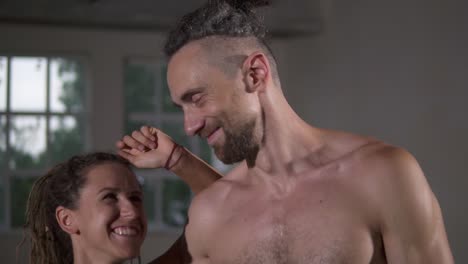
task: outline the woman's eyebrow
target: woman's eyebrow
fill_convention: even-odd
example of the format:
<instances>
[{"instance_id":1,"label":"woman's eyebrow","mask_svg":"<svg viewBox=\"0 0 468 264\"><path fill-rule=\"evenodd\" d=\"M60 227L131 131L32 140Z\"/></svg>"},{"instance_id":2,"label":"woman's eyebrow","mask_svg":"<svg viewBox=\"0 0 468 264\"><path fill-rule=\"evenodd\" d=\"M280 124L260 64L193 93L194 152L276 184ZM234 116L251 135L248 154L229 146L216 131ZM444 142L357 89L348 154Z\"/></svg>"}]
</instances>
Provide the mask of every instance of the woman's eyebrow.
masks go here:
<instances>
[{"instance_id":1,"label":"woman's eyebrow","mask_svg":"<svg viewBox=\"0 0 468 264\"><path fill-rule=\"evenodd\" d=\"M105 191L115 192L119 192L120 190L119 188L109 187L103 187L105 188L101 188L98 193L107 192Z\"/></svg>"}]
</instances>

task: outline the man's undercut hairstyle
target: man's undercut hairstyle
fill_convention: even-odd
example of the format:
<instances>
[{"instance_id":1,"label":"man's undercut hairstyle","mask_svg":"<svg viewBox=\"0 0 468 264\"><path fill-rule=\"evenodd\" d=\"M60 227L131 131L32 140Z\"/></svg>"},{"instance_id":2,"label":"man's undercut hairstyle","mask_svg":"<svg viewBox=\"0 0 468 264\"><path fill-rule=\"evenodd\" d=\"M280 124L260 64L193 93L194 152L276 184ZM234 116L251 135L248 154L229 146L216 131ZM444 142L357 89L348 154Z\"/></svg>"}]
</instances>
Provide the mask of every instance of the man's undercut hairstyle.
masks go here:
<instances>
[{"instance_id":1,"label":"man's undercut hairstyle","mask_svg":"<svg viewBox=\"0 0 468 264\"><path fill-rule=\"evenodd\" d=\"M269 5L271 1L265 0L209 0L204 5L194 11L183 16L175 27L169 34L164 47L164 52L169 59L178 51L187 44L193 41L209 38L215 38L204 45L212 46L212 44L219 48L226 46L226 49L230 49L229 45L222 44L227 40L232 39L240 40L245 39L245 46L252 46L252 39L256 49L260 48L268 58L272 66L272 75L276 80L278 76L276 66L276 62L271 49L267 44L268 35L267 30L262 20L254 11L255 8ZM236 47L238 43L233 43Z\"/></svg>"},{"instance_id":2,"label":"man's undercut hairstyle","mask_svg":"<svg viewBox=\"0 0 468 264\"><path fill-rule=\"evenodd\" d=\"M256 15L253 10L256 7L269 5L269 1L263 0L209 0L206 4L192 12L187 14L181 18L177 25L170 33L164 48L165 53L168 57L172 57L178 50L190 42L212 36L239 37L256 37L263 45L267 34L266 28L262 22Z\"/></svg>"}]
</instances>

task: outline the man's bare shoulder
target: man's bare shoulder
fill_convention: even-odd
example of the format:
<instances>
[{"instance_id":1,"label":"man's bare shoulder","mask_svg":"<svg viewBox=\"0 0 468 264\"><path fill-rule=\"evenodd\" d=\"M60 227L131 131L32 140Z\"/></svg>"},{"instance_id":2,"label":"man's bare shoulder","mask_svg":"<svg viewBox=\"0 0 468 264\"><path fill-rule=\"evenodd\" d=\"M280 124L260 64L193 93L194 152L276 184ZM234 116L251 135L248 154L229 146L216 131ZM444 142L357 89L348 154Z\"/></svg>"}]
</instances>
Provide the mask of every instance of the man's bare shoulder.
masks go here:
<instances>
[{"instance_id":1,"label":"man's bare shoulder","mask_svg":"<svg viewBox=\"0 0 468 264\"><path fill-rule=\"evenodd\" d=\"M414 263L417 258L419 263L453 263L444 228L440 207L420 166L415 157L408 151L403 148L390 145L380 141L376 141L371 144L364 145L353 153L349 163L353 169L350 179L355 189L366 198L366 208L377 222L386 245L386 252L389 262L395 262L400 263L402 259L406 259L406 263ZM411 252L403 249L412 248Z\"/></svg>"},{"instance_id":2,"label":"man's bare shoulder","mask_svg":"<svg viewBox=\"0 0 468 264\"><path fill-rule=\"evenodd\" d=\"M228 198L233 188L236 188L237 182L231 178L243 172L244 168L240 165L225 176L212 184L207 188L196 195L192 201L188 213L189 220L186 229L186 235L188 244L189 252L195 256L200 257L207 254L211 244L216 241L215 237L217 228L220 224L220 217L222 214L225 202Z\"/></svg>"},{"instance_id":3,"label":"man's bare shoulder","mask_svg":"<svg viewBox=\"0 0 468 264\"><path fill-rule=\"evenodd\" d=\"M364 136L346 132L329 130L325 132L327 136L328 144L332 150L337 156L337 160L341 160L341 159L354 162L359 162L360 165L365 166L375 164L390 168L414 166L417 163L414 157L406 150L397 146L391 145L373 137Z\"/></svg>"},{"instance_id":4,"label":"man's bare shoulder","mask_svg":"<svg viewBox=\"0 0 468 264\"><path fill-rule=\"evenodd\" d=\"M226 175L212 184L207 188L196 195L193 199L191 205L189 209L189 217L199 219L199 217L205 218L205 220L216 218L219 209L222 208L224 203L229 196L233 188L239 188L240 183L235 179L240 175L246 173L247 169L245 161L237 166Z\"/></svg>"},{"instance_id":5,"label":"man's bare shoulder","mask_svg":"<svg viewBox=\"0 0 468 264\"><path fill-rule=\"evenodd\" d=\"M389 210L395 212L392 208L401 208L401 204L407 205L407 211L416 210L417 207L428 207L432 201L433 193L422 170L414 156L409 152L403 148L376 141L378 142L364 146L353 154L353 163L354 169L358 172L351 175L357 177L356 186L363 194L367 194L367 199L372 200L372 204L376 205L375 209L385 216Z\"/></svg>"},{"instance_id":6,"label":"man's bare shoulder","mask_svg":"<svg viewBox=\"0 0 468 264\"><path fill-rule=\"evenodd\" d=\"M425 184L425 177L417 161L413 155L405 149L397 146L391 145L379 140L368 138L362 138L349 153L345 154L340 161L344 168L349 168L349 176L354 177L359 177L359 181L371 188L382 188L387 189L391 186L400 185L406 185L410 183Z\"/></svg>"},{"instance_id":7,"label":"man's bare shoulder","mask_svg":"<svg viewBox=\"0 0 468 264\"><path fill-rule=\"evenodd\" d=\"M396 177L411 174L409 175L420 174L420 168L418 163L413 155L405 149L397 146L390 145L381 141L372 141L358 149L353 154L353 158L363 167L372 172L376 172L383 177ZM408 173L408 170L412 171L414 173Z\"/></svg>"},{"instance_id":8,"label":"man's bare shoulder","mask_svg":"<svg viewBox=\"0 0 468 264\"><path fill-rule=\"evenodd\" d=\"M359 182L358 187L364 185L371 189L388 189L392 186L407 185L425 185L426 181L418 162L412 154L403 148L389 144L377 139L344 132L334 131L328 132L332 155L336 155L335 161L340 167L344 169L345 175L349 176L351 181L357 180Z\"/></svg>"}]
</instances>

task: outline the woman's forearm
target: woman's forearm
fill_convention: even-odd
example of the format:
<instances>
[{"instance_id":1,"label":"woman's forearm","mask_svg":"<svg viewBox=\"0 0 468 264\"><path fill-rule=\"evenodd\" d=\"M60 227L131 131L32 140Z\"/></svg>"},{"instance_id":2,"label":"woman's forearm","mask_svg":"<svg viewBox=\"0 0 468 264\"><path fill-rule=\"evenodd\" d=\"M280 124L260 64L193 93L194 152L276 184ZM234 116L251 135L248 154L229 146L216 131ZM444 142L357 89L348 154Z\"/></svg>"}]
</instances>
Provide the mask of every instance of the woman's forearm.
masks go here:
<instances>
[{"instance_id":1,"label":"woman's forearm","mask_svg":"<svg viewBox=\"0 0 468 264\"><path fill-rule=\"evenodd\" d=\"M174 154L176 156L174 164L169 169L178 176L187 184L188 184L192 191L196 194L205 189L217 180L221 178L222 176L217 170L196 156L184 147L179 147Z\"/></svg>"}]
</instances>

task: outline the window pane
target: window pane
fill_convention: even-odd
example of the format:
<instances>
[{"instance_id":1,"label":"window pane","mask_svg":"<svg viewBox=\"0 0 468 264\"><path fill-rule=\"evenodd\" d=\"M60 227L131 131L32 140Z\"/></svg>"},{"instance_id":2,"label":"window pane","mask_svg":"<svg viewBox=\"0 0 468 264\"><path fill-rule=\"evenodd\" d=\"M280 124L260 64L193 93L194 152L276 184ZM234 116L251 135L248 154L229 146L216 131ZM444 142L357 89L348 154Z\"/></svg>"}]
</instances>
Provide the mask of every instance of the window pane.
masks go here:
<instances>
[{"instance_id":1,"label":"window pane","mask_svg":"<svg viewBox=\"0 0 468 264\"><path fill-rule=\"evenodd\" d=\"M50 63L50 83L51 87L50 94L50 109L54 112L65 112L63 111L78 112L83 111L84 91L85 84L84 69L82 64L76 60L61 58L53 58Z\"/></svg>"},{"instance_id":2,"label":"window pane","mask_svg":"<svg viewBox=\"0 0 468 264\"><path fill-rule=\"evenodd\" d=\"M150 183L146 181L142 184L142 185L144 196L144 207L146 216L148 220L148 222L154 222L156 218L155 201L156 198L155 193L155 187Z\"/></svg>"},{"instance_id":3,"label":"window pane","mask_svg":"<svg viewBox=\"0 0 468 264\"><path fill-rule=\"evenodd\" d=\"M170 136L176 142L180 145L182 145L188 149L192 149L190 145L190 141L189 137L185 134L184 127L183 123L174 121L175 122L168 121L164 121L161 128L162 131Z\"/></svg>"},{"instance_id":4,"label":"window pane","mask_svg":"<svg viewBox=\"0 0 468 264\"><path fill-rule=\"evenodd\" d=\"M199 139L200 145L200 157L206 162L210 164L212 163L212 156L214 155L212 151L212 148L210 147L205 139Z\"/></svg>"},{"instance_id":5,"label":"window pane","mask_svg":"<svg viewBox=\"0 0 468 264\"><path fill-rule=\"evenodd\" d=\"M30 177L32 178L20 178L13 176L11 183L11 223L12 227L21 227L25 222L25 214L27 201L32 186L36 178Z\"/></svg>"},{"instance_id":6,"label":"window pane","mask_svg":"<svg viewBox=\"0 0 468 264\"><path fill-rule=\"evenodd\" d=\"M157 101L155 97L155 73L154 66L155 65L135 62L128 62L125 66L125 105L127 113L142 112L155 112L156 110Z\"/></svg>"},{"instance_id":7,"label":"window pane","mask_svg":"<svg viewBox=\"0 0 468 264\"><path fill-rule=\"evenodd\" d=\"M10 165L11 169L23 169L36 168L44 165L46 148L46 125L45 117L37 116L16 116L11 118L10 136L11 142L11 150Z\"/></svg>"},{"instance_id":8,"label":"window pane","mask_svg":"<svg viewBox=\"0 0 468 264\"><path fill-rule=\"evenodd\" d=\"M46 68L47 62L45 58L39 57L13 57L11 60L11 111L46 111Z\"/></svg>"},{"instance_id":9,"label":"window pane","mask_svg":"<svg viewBox=\"0 0 468 264\"><path fill-rule=\"evenodd\" d=\"M4 186L2 180L0 180L0 225L3 225L5 222L5 201L4 194L5 196L4 190Z\"/></svg>"},{"instance_id":10,"label":"window pane","mask_svg":"<svg viewBox=\"0 0 468 264\"><path fill-rule=\"evenodd\" d=\"M165 224L174 227L181 227L185 225L187 220L187 213L191 197L191 192L188 186L180 180L176 179L163 179L163 220Z\"/></svg>"},{"instance_id":11,"label":"window pane","mask_svg":"<svg viewBox=\"0 0 468 264\"><path fill-rule=\"evenodd\" d=\"M5 116L0 116L0 225L3 225L5 222L5 206L4 177L6 177L6 175L5 170L6 172L5 159L6 143L5 130L6 120Z\"/></svg>"},{"instance_id":12,"label":"window pane","mask_svg":"<svg viewBox=\"0 0 468 264\"><path fill-rule=\"evenodd\" d=\"M127 118L126 122L125 123L125 135L129 135L135 130L140 130L140 128L144 125L158 127L157 123L149 120L148 121L132 120Z\"/></svg>"},{"instance_id":13,"label":"window pane","mask_svg":"<svg viewBox=\"0 0 468 264\"><path fill-rule=\"evenodd\" d=\"M5 111L6 109L6 94L7 76L7 61L6 57L1 57L0 55L0 111Z\"/></svg>"},{"instance_id":14,"label":"window pane","mask_svg":"<svg viewBox=\"0 0 468 264\"><path fill-rule=\"evenodd\" d=\"M181 109L180 109L174 105L171 97L167 82L167 66L165 66L160 69L160 77L161 81L158 83L160 83L160 87L163 97L163 112L168 113L182 113Z\"/></svg>"},{"instance_id":15,"label":"window pane","mask_svg":"<svg viewBox=\"0 0 468 264\"><path fill-rule=\"evenodd\" d=\"M4 165L5 160L6 144L6 117L2 115L0 115L0 168L3 168L5 164ZM0 177L0 182L2 179L2 177Z\"/></svg>"},{"instance_id":16,"label":"window pane","mask_svg":"<svg viewBox=\"0 0 468 264\"><path fill-rule=\"evenodd\" d=\"M49 154L50 160L54 163L60 162L80 153L84 150L84 140L83 136L84 134L83 123L78 117L74 116L68 116L62 117L54 116L50 118L50 143Z\"/></svg>"}]
</instances>

